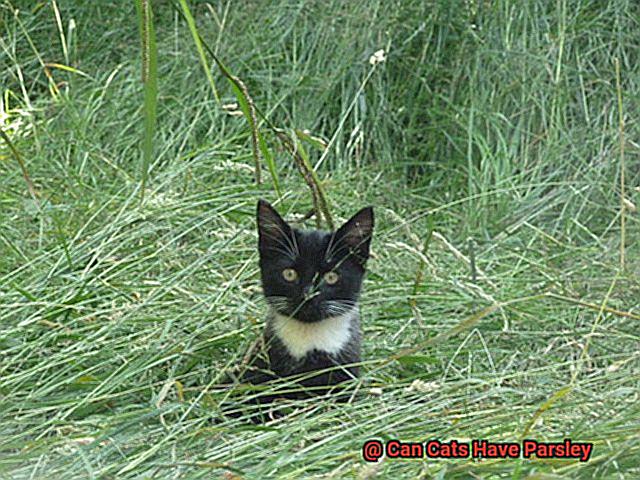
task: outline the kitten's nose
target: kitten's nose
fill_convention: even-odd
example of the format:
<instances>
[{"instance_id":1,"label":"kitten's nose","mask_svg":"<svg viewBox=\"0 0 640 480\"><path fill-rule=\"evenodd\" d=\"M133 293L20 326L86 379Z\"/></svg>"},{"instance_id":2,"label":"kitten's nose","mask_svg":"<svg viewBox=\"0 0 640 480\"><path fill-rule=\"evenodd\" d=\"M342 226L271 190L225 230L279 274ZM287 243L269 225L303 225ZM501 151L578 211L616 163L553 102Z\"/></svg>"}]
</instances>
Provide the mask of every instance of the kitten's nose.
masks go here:
<instances>
[{"instance_id":1,"label":"kitten's nose","mask_svg":"<svg viewBox=\"0 0 640 480\"><path fill-rule=\"evenodd\" d=\"M305 301L309 301L310 300L319 294L319 292L315 289L313 285L307 285L303 290L303 297Z\"/></svg>"}]
</instances>

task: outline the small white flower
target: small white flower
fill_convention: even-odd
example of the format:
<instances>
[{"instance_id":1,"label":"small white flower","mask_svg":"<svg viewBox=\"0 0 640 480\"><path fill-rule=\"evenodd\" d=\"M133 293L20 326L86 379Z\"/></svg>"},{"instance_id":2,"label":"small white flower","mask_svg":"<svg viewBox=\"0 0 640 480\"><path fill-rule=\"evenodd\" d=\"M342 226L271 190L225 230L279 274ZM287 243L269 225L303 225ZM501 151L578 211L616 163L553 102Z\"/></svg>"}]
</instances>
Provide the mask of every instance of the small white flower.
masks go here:
<instances>
[{"instance_id":1,"label":"small white flower","mask_svg":"<svg viewBox=\"0 0 640 480\"><path fill-rule=\"evenodd\" d=\"M626 209L630 212L636 212L637 208L636 208L635 204L626 198L622 198L624 199L622 201Z\"/></svg>"},{"instance_id":2,"label":"small white flower","mask_svg":"<svg viewBox=\"0 0 640 480\"><path fill-rule=\"evenodd\" d=\"M224 112L231 116L239 116L243 115L243 111L239 110L239 106L237 102L234 102L230 103L224 104L220 107L224 110Z\"/></svg>"},{"instance_id":3,"label":"small white flower","mask_svg":"<svg viewBox=\"0 0 640 480\"><path fill-rule=\"evenodd\" d=\"M613 363L607 367L606 371L610 373L615 372L622 366L624 362L619 361Z\"/></svg>"},{"instance_id":4,"label":"small white flower","mask_svg":"<svg viewBox=\"0 0 640 480\"><path fill-rule=\"evenodd\" d=\"M385 53L384 49L381 49L377 51L370 57L369 62L372 65L376 65L385 61L386 59Z\"/></svg>"},{"instance_id":5,"label":"small white flower","mask_svg":"<svg viewBox=\"0 0 640 480\"><path fill-rule=\"evenodd\" d=\"M436 382L425 382L419 379L415 379L410 386L405 388L405 391L409 392L416 391L422 393L426 393L434 391L439 389L440 385Z\"/></svg>"}]
</instances>

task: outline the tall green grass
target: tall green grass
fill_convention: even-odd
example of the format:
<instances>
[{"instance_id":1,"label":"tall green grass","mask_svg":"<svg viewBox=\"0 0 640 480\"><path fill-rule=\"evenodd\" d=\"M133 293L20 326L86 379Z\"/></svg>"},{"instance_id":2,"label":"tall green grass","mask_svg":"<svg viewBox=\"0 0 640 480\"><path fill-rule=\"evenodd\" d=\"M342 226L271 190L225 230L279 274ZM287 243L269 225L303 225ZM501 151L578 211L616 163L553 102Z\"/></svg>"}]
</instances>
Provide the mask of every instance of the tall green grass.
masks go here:
<instances>
[{"instance_id":1,"label":"tall green grass","mask_svg":"<svg viewBox=\"0 0 640 480\"><path fill-rule=\"evenodd\" d=\"M220 421L220 404L230 397L256 393L219 385L225 369L236 365L261 331L265 309L258 278L254 214L256 199L266 197L296 221L314 204L292 153L262 119L257 122L272 156L281 196L270 181L256 185L252 133L246 118L230 114L220 106L238 99L212 62L206 74L192 30L171 2L152 2L158 61L157 117L143 203L139 201L145 109L139 34L133 2L6 2L0 5L1 127L22 159L38 201L34 203L15 153L0 141L0 477L5 478L390 478L636 478L640 452L638 331L640 287L639 229L640 165L637 141L639 7L633 2L545 1L399 2L187 2L197 32L248 90L256 107L270 123L284 130L322 188L336 225L368 203L376 207L376 233L363 298L364 366L351 403L298 401L287 418L256 427L240 418ZM524 436L552 442L566 438L595 442L592 460L410 461L386 459L375 465L363 463L359 449L368 438L516 441ZM369 57L383 47L387 60L372 68Z\"/></svg>"}]
</instances>

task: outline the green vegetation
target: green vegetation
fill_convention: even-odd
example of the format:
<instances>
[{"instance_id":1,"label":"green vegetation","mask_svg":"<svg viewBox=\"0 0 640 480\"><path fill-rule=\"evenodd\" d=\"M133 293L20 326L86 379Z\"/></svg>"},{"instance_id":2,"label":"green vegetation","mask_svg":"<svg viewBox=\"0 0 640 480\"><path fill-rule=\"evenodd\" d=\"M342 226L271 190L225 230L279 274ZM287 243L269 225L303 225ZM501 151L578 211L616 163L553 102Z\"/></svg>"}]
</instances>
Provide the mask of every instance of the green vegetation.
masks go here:
<instances>
[{"instance_id":1,"label":"green vegetation","mask_svg":"<svg viewBox=\"0 0 640 480\"><path fill-rule=\"evenodd\" d=\"M365 2L278 0L271 2L151 1L157 46L157 103L142 74L154 74L142 52L144 2L100 2L3 0L0 4L0 127L5 135L0 141L0 478L513 478L640 478L640 245L640 126L640 4L633 1L504 0ZM314 175L336 224L367 204L375 205L377 228L362 304L366 366L351 403L298 402L288 417L258 427L240 419L219 421L219 404L233 393L219 385L225 368L236 365L261 331L265 308L259 289L254 212L261 196L298 219L313 207ZM360 449L368 438L517 441L525 438L595 442L591 460L386 460L365 464ZM247 89L225 79L208 46ZM255 155L263 166L262 184L255 183ZM381 48L386 51L382 64L368 61ZM299 170L315 167L309 185ZM184 17L185 5L194 17L192 29Z\"/></svg>"}]
</instances>

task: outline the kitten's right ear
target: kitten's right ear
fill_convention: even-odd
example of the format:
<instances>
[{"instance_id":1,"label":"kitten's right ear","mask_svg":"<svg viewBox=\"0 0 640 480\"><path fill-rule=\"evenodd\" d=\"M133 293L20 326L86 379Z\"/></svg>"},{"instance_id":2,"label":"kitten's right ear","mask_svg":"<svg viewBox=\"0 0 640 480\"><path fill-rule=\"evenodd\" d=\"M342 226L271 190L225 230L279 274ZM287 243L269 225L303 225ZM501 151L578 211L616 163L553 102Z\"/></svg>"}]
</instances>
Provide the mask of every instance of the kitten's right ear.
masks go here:
<instances>
[{"instance_id":1,"label":"kitten's right ear","mask_svg":"<svg viewBox=\"0 0 640 480\"><path fill-rule=\"evenodd\" d=\"M259 249L268 249L282 246L283 242L287 245L291 236L291 228L282 218L278 213L267 201L260 199L257 205L257 218L259 238Z\"/></svg>"},{"instance_id":2,"label":"kitten's right ear","mask_svg":"<svg viewBox=\"0 0 640 480\"><path fill-rule=\"evenodd\" d=\"M347 250L355 255L355 258L363 267L369 257L370 244L374 226L374 222L373 207L368 207L360 210L336 231L334 235L337 243L343 245Z\"/></svg>"}]
</instances>

